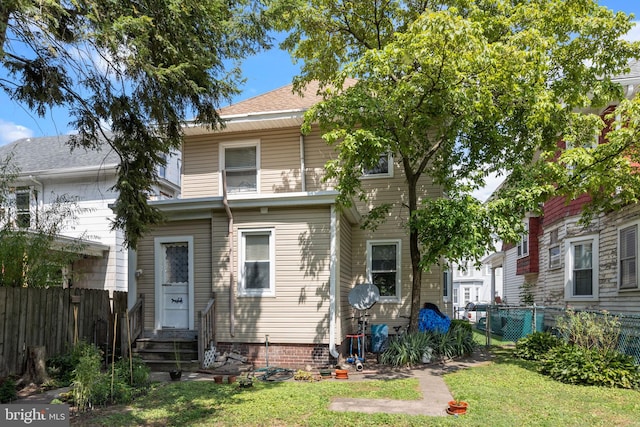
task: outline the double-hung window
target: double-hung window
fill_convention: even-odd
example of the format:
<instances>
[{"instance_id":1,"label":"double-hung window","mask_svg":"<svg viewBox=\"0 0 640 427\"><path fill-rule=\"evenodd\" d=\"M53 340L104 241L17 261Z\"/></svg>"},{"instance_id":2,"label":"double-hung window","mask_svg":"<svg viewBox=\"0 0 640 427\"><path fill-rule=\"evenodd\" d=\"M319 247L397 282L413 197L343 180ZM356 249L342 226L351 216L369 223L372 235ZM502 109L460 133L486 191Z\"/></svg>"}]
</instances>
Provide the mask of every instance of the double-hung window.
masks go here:
<instances>
[{"instance_id":1,"label":"double-hung window","mask_svg":"<svg viewBox=\"0 0 640 427\"><path fill-rule=\"evenodd\" d=\"M370 282L378 287L380 294L380 302L400 302L401 281L400 266L400 252L401 246L399 240L379 241L367 241L367 266Z\"/></svg>"},{"instance_id":2,"label":"double-hung window","mask_svg":"<svg viewBox=\"0 0 640 427\"><path fill-rule=\"evenodd\" d=\"M518 244L517 249L517 256L519 257L523 257L528 256L529 248L529 225L527 220L524 224L524 232L520 241Z\"/></svg>"},{"instance_id":3,"label":"double-hung window","mask_svg":"<svg viewBox=\"0 0 640 427\"><path fill-rule=\"evenodd\" d=\"M594 300L598 298L598 235L578 237L566 240L565 265L565 298L579 300Z\"/></svg>"},{"instance_id":4,"label":"double-hung window","mask_svg":"<svg viewBox=\"0 0 640 427\"><path fill-rule=\"evenodd\" d=\"M259 192L258 184L259 158L259 145L256 141L247 143L227 144L221 144L221 163L220 168L226 176L226 189L229 194L251 192Z\"/></svg>"},{"instance_id":5,"label":"double-hung window","mask_svg":"<svg viewBox=\"0 0 640 427\"><path fill-rule=\"evenodd\" d=\"M8 211L3 210L7 216L6 220L8 220L18 228L27 229L36 227L38 219L38 191L31 187L25 186L11 189L11 191L7 198L9 205Z\"/></svg>"},{"instance_id":6,"label":"double-hung window","mask_svg":"<svg viewBox=\"0 0 640 427\"><path fill-rule=\"evenodd\" d=\"M393 177L393 158L390 153L386 153L379 156L378 163L371 168L365 168L363 171L363 178Z\"/></svg>"},{"instance_id":7,"label":"double-hung window","mask_svg":"<svg viewBox=\"0 0 640 427\"><path fill-rule=\"evenodd\" d=\"M240 256L239 265L239 295L248 296L275 296L275 238L273 229L250 229L246 230L240 230L239 252Z\"/></svg>"},{"instance_id":8,"label":"double-hung window","mask_svg":"<svg viewBox=\"0 0 640 427\"><path fill-rule=\"evenodd\" d=\"M622 290L638 289L638 274L637 270L638 248L638 223L619 229L619 242L618 246L619 254L618 268L619 282L619 288Z\"/></svg>"}]
</instances>

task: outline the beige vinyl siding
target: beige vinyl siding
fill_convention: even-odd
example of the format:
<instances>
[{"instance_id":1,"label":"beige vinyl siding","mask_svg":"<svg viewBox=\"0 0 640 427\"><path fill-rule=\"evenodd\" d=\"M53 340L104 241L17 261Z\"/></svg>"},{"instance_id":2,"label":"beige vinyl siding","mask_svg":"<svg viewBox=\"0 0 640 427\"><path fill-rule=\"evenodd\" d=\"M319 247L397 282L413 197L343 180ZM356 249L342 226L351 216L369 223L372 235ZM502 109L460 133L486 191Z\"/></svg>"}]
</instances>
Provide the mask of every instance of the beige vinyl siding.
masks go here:
<instances>
[{"instance_id":1,"label":"beige vinyl siding","mask_svg":"<svg viewBox=\"0 0 640 427\"><path fill-rule=\"evenodd\" d=\"M302 179L300 171L301 164L300 151L300 128L287 128L246 133L223 133L185 137L183 153L183 163L182 198L189 198L220 196L219 174L220 160L219 162L220 144L251 141L259 141L260 151L260 193L267 194L302 191ZM319 135L311 136L311 141L318 140Z\"/></svg>"},{"instance_id":2,"label":"beige vinyl siding","mask_svg":"<svg viewBox=\"0 0 640 427\"><path fill-rule=\"evenodd\" d=\"M181 197L185 198L208 197L217 195L219 184L219 175L218 171L219 159L218 145L214 141L217 136L208 135L186 136L183 145L183 164Z\"/></svg>"},{"instance_id":3,"label":"beige vinyl siding","mask_svg":"<svg viewBox=\"0 0 640 427\"><path fill-rule=\"evenodd\" d=\"M320 191L330 189L331 187L330 183L322 182L325 175L325 164L330 160L338 156L334 148L330 146L323 140L317 127L313 127L313 132L304 136L305 156L305 167L307 191Z\"/></svg>"},{"instance_id":4,"label":"beige vinyl siding","mask_svg":"<svg viewBox=\"0 0 640 427\"><path fill-rule=\"evenodd\" d=\"M352 286L352 226L344 215L340 215L338 223L338 248L337 259L338 257L337 273L336 318L337 316L336 342L340 343L349 329L348 325L344 319L343 313L350 312L350 306L348 300L348 294Z\"/></svg>"},{"instance_id":5,"label":"beige vinyl siding","mask_svg":"<svg viewBox=\"0 0 640 427\"><path fill-rule=\"evenodd\" d=\"M237 342L264 342L266 334L271 342L288 343L329 343L329 262L330 240L330 208L308 209L270 209L264 215L258 210L237 210L233 211L234 225L234 278L237 284L239 254L238 250L239 230L257 228L273 228L275 232L276 258L275 297L263 296L256 297L236 296L235 313L236 322L234 338L230 336L229 290L229 272L227 268L228 251L227 218L217 215L214 221L214 232L215 250L213 254L214 290L219 297L216 315L218 340Z\"/></svg>"},{"instance_id":6,"label":"beige vinyl siding","mask_svg":"<svg viewBox=\"0 0 640 427\"><path fill-rule=\"evenodd\" d=\"M197 331L199 321L197 313L205 308L211 295L211 269L210 220L177 221L164 224L161 228L152 231L141 239L138 246L138 269L142 269L142 274L137 280L137 294L144 294L145 302L144 310L145 316L144 324L146 330L152 330L155 326L155 278L154 274L155 270L154 238L172 236L193 236L194 246L194 302L195 318L194 327Z\"/></svg>"}]
</instances>

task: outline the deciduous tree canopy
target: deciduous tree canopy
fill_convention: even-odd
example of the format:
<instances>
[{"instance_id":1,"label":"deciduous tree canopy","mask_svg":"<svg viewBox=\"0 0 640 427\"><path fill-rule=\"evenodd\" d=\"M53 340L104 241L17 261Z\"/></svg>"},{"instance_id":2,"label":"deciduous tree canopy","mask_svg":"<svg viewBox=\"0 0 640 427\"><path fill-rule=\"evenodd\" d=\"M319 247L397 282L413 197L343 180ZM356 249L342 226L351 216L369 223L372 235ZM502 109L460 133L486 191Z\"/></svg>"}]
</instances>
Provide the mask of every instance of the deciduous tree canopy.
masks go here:
<instances>
[{"instance_id":1,"label":"deciduous tree canopy","mask_svg":"<svg viewBox=\"0 0 640 427\"><path fill-rule=\"evenodd\" d=\"M417 325L422 270L443 259L453 260L480 259L496 236L515 241L522 230L520 223L525 212L534 208L556 190L549 170L532 175L533 165L543 153L554 152L560 135L589 135L592 141L598 120L581 112L624 97L620 86L611 82L611 77L626 70L630 59L639 57L640 46L620 39L630 28L630 17L599 6L595 0L512 0L390 1L278 0L274 9L283 30L292 31L283 46L304 63L295 84L302 86L314 78L326 86L326 100L308 113L308 122L319 122L329 143L338 148L338 160L327 164L328 178L337 180L342 202L348 205L354 197L367 197L361 186L362 168L374 166L382 153L392 152L405 177L412 272L412 326ZM510 171L514 185L485 205L469 196L471 191L484 185L489 172ZM442 194L421 194L418 183L432 178L442 189ZM377 206L370 213L367 224L373 226L386 216L389 206ZM359 79L355 85L342 86L346 78Z\"/></svg>"},{"instance_id":2,"label":"deciduous tree canopy","mask_svg":"<svg viewBox=\"0 0 640 427\"><path fill-rule=\"evenodd\" d=\"M96 148L100 139L106 140L121 157L118 181L114 189L120 194L114 207L116 218L114 226L125 229L127 243L135 248L138 236L161 219L158 211L148 206L146 197L156 176L156 166L164 161L163 154L180 147L183 126L188 118L213 127L221 124L215 109L238 91L237 86L241 78L236 61L266 46L267 39L260 1L244 0L233 2L218 0L150 0L134 1L80 0L3 0L0 4L0 63L8 72L9 79L0 79L0 86L12 99L22 102L42 117L51 106L66 106L72 117L71 125L79 132L71 138L73 145ZM112 134L103 131L107 126Z\"/></svg>"}]
</instances>

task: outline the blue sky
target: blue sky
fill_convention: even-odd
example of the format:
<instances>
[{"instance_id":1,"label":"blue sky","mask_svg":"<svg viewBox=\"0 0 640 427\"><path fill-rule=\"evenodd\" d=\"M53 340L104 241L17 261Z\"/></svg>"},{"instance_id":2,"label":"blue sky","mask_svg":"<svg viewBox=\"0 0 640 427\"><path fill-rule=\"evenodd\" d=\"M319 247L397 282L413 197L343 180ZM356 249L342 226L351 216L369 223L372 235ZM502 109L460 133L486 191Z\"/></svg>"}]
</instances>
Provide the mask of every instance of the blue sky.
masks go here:
<instances>
[{"instance_id":1,"label":"blue sky","mask_svg":"<svg viewBox=\"0 0 640 427\"><path fill-rule=\"evenodd\" d=\"M24 106L9 100L4 93L0 91L0 145L8 143L20 138L35 136L35 137L65 134L72 132L67 125L69 118L67 112L63 109L56 109L47 113L43 119L39 117ZM281 87L290 83L294 75L298 73L299 67L293 63L288 54L275 48L245 60L242 67L246 82L242 88L242 94L236 98L236 101L248 98ZM599 3L616 11L622 11L636 15L636 20L640 19L640 0L604 0ZM634 28L631 38L640 40L640 24Z\"/></svg>"}]
</instances>

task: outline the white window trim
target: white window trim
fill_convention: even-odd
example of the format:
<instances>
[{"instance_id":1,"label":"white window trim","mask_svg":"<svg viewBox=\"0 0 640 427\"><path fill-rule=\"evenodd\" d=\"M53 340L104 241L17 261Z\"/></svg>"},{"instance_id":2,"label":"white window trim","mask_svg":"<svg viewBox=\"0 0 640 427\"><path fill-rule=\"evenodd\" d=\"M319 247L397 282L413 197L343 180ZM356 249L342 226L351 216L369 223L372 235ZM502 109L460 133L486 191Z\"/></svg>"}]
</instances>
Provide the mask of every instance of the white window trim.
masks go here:
<instances>
[{"instance_id":1,"label":"white window trim","mask_svg":"<svg viewBox=\"0 0 640 427\"><path fill-rule=\"evenodd\" d=\"M238 230L239 237L238 240L238 273L237 288L239 297L276 297L275 289L276 277L275 270L276 270L275 247L275 228L247 228ZM245 254L245 236L248 234L266 234L269 233L269 255L270 269L269 273L270 289L253 289L247 290L245 287L245 276L244 272Z\"/></svg>"},{"instance_id":2,"label":"white window trim","mask_svg":"<svg viewBox=\"0 0 640 427\"><path fill-rule=\"evenodd\" d=\"M516 252L517 258L523 258L529 256L530 234L529 223L529 219L528 217L524 223L525 230L520 240L516 246L517 251ZM523 243L526 236L526 245Z\"/></svg>"},{"instance_id":3,"label":"white window trim","mask_svg":"<svg viewBox=\"0 0 640 427\"><path fill-rule=\"evenodd\" d=\"M616 278L618 285L617 284L618 291L623 293L636 291L640 290L640 221L634 221L625 224L617 228L616 232L617 234L617 244L616 251L617 249L616 262ZM621 282L620 272L621 250L620 231L627 228L632 226L636 226L636 288L628 288L624 289L620 288Z\"/></svg>"},{"instance_id":4,"label":"white window trim","mask_svg":"<svg viewBox=\"0 0 640 427\"><path fill-rule=\"evenodd\" d=\"M564 253L565 260L564 267L565 291L565 301L595 301L599 299L599 234L593 234L591 235L585 235L568 239L565 240ZM574 261L572 249L573 245L582 242L592 242L592 275L593 293L589 296L579 296L573 295L573 274Z\"/></svg>"},{"instance_id":5,"label":"white window trim","mask_svg":"<svg viewBox=\"0 0 640 427\"><path fill-rule=\"evenodd\" d=\"M247 140L232 142L221 143L219 146L219 194L223 195L223 179L222 175L225 168L225 151L227 148L254 147L256 148L256 192L248 192L248 194L254 195L261 192L260 179L261 175L260 152L260 140L256 139L254 140ZM241 196L245 193L229 193L230 198Z\"/></svg>"},{"instance_id":6,"label":"white window trim","mask_svg":"<svg viewBox=\"0 0 640 427\"><path fill-rule=\"evenodd\" d=\"M390 240L367 240L367 252L366 256L367 268L367 275L369 283L373 283L372 276L372 246L383 245L396 245L396 296L380 296L379 302L384 303L400 303L402 295L401 292L401 255L402 251L401 240L397 239Z\"/></svg>"},{"instance_id":7,"label":"white window trim","mask_svg":"<svg viewBox=\"0 0 640 427\"><path fill-rule=\"evenodd\" d=\"M548 250L549 257L548 268L550 270L556 270L560 268L561 268L562 264L561 259L562 261L562 251L560 245L561 244L556 243L549 247ZM558 250L558 254L554 264L552 261L551 252L551 249L555 249L556 247Z\"/></svg>"},{"instance_id":8,"label":"white window trim","mask_svg":"<svg viewBox=\"0 0 640 427\"><path fill-rule=\"evenodd\" d=\"M189 281L188 285L189 299L189 330L195 330L194 317L194 302L195 296L194 289L195 285L194 274L195 271L194 266L194 240L193 236L166 236L164 237L156 237L154 240L154 264L155 292L155 323L157 331L162 329L162 305L161 296L162 280L163 276L162 245L168 243L182 243L186 242L188 246L188 269Z\"/></svg>"},{"instance_id":9,"label":"white window trim","mask_svg":"<svg viewBox=\"0 0 640 427\"><path fill-rule=\"evenodd\" d=\"M385 173L368 173L364 170L361 179L371 179L388 178L392 178L394 175L394 159L392 154L388 152L387 156L388 164L388 171Z\"/></svg>"}]
</instances>

